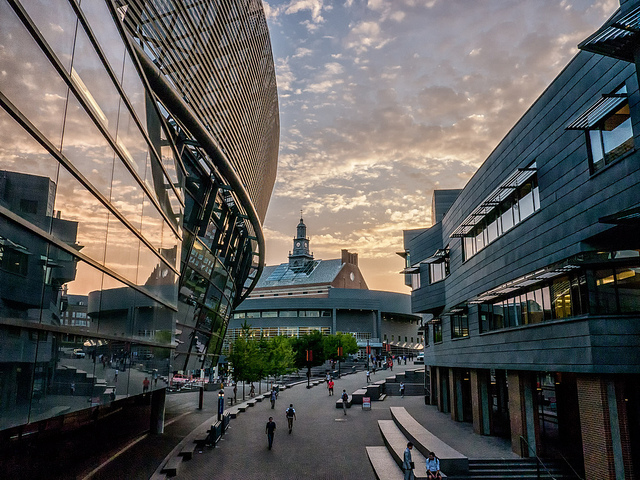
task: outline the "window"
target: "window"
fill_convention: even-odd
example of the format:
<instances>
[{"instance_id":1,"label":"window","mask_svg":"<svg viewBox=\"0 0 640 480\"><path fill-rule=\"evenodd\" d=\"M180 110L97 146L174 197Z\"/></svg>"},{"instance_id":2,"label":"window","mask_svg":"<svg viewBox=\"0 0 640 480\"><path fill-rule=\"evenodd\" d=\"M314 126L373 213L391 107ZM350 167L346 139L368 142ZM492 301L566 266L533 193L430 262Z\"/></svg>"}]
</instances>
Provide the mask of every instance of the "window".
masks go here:
<instances>
[{"instance_id":1,"label":"window","mask_svg":"<svg viewBox=\"0 0 640 480\"><path fill-rule=\"evenodd\" d=\"M260 312L258 311L256 312L246 312L246 318L260 318Z\"/></svg>"},{"instance_id":2,"label":"window","mask_svg":"<svg viewBox=\"0 0 640 480\"><path fill-rule=\"evenodd\" d=\"M278 316L278 312L276 311L263 311L261 316L263 317L261 318L274 318Z\"/></svg>"},{"instance_id":3,"label":"window","mask_svg":"<svg viewBox=\"0 0 640 480\"><path fill-rule=\"evenodd\" d=\"M287 310L283 310L279 311L279 317L295 317L299 316L296 314L299 313L295 310L293 311Z\"/></svg>"},{"instance_id":4,"label":"window","mask_svg":"<svg viewBox=\"0 0 640 480\"><path fill-rule=\"evenodd\" d=\"M419 289L421 287L420 274L421 273L415 273L411 274L411 286L413 290Z\"/></svg>"},{"instance_id":5,"label":"window","mask_svg":"<svg viewBox=\"0 0 640 480\"><path fill-rule=\"evenodd\" d=\"M634 148L634 142L629 105L626 101L623 106L610 114L597 124L595 128L587 131L590 157L590 167L592 172L596 172L606 165L611 163L626 153Z\"/></svg>"},{"instance_id":6,"label":"window","mask_svg":"<svg viewBox=\"0 0 640 480\"><path fill-rule=\"evenodd\" d=\"M452 338L460 338L469 336L469 329L468 316L465 314L457 314L451 316L451 328Z\"/></svg>"},{"instance_id":7,"label":"window","mask_svg":"<svg viewBox=\"0 0 640 480\"><path fill-rule=\"evenodd\" d=\"M627 96L627 90L624 84L614 92L603 96L570 124L566 128L572 130L585 130L589 157L590 170L593 174L635 148L634 143L630 112Z\"/></svg>"},{"instance_id":8,"label":"window","mask_svg":"<svg viewBox=\"0 0 640 480\"><path fill-rule=\"evenodd\" d=\"M433 324L433 333L434 343L441 343L442 341L442 327L441 323L438 322Z\"/></svg>"}]
</instances>

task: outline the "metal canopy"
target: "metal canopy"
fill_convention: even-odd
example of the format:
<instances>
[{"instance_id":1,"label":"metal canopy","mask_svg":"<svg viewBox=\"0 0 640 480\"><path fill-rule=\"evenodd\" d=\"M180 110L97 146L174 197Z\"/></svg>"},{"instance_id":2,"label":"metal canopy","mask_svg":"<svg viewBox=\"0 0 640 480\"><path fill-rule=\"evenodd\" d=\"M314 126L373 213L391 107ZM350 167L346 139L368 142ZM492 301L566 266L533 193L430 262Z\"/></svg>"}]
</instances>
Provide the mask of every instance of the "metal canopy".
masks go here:
<instances>
[{"instance_id":1,"label":"metal canopy","mask_svg":"<svg viewBox=\"0 0 640 480\"><path fill-rule=\"evenodd\" d=\"M640 225L640 207L636 207L621 211L615 214L599 218L600 223L614 224L623 225L623 224L630 225Z\"/></svg>"},{"instance_id":2,"label":"metal canopy","mask_svg":"<svg viewBox=\"0 0 640 480\"><path fill-rule=\"evenodd\" d=\"M518 169L487 196L453 232L449 238L463 237L467 236L480 221L502 202L508 198L514 190L521 186L535 174L537 170L535 161L529 167Z\"/></svg>"},{"instance_id":3,"label":"metal canopy","mask_svg":"<svg viewBox=\"0 0 640 480\"><path fill-rule=\"evenodd\" d=\"M596 32L584 41L578 45L579 49L629 62L634 62L634 51L637 46L638 33L640 33L640 6L623 15L619 12L616 14Z\"/></svg>"},{"instance_id":4,"label":"metal canopy","mask_svg":"<svg viewBox=\"0 0 640 480\"><path fill-rule=\"evenodd\" d=\"M627 95L623 93L616 93L614 94L605 94L589 108L569 124L566 128L568 130L587 130L593 128L599 122L612 112L616 110L624 104L627 100Z\"/></svg>"}]
</instances>

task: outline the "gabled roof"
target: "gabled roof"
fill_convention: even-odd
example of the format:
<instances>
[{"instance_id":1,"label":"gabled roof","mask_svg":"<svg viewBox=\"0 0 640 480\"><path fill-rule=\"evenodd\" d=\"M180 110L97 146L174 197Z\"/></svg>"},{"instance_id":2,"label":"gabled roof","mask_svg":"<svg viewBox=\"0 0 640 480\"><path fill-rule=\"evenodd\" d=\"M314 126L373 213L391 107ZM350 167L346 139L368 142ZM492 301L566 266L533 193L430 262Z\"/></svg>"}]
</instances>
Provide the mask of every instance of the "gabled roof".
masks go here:
<instances>
[{"instance_id":1,"label":"gabled roof","mask_svg":"<svg viewBox=\"0 0 640 480\"><path fill-rule=\"evenodd\" d=\"M256 289L265 288L281 287L314 284L314 285L323 284L330 285L341 270L343 264L340 258L330 260L315 260L302 270L291 268L288 263L283 263L279 265L270 266L266 266L256 286Z\"/></svg>"}]
</instances>

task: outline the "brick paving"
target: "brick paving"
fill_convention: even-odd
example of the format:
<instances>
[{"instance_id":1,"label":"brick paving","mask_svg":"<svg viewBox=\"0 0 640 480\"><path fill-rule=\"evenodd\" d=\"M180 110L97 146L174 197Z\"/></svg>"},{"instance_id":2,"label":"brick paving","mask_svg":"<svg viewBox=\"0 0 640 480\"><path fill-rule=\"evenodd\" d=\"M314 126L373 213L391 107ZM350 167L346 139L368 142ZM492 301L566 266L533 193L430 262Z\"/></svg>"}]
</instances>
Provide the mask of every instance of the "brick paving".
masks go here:
<instances>
[{"instance_id":1,"label":"brick paving","mask_svg":"<svg viewBox=\"0 0 640 480\"><path fill-rule=\"evenodd\" d=\"M454 448L471 458L519 458L511 452L509 440L472 434L472 424L454 422L448 414L439 413L434 406L425 406L423 396L387 397L383 402L372 402L372 409L366 412L358 405L351 406L346 416L334 406L343 388L350 393L366 384L366 377L363 371L335 380L335 396L330 397L324 383L307 390L305 383L280 392L275 409L271 409L268 400L258 403L231 421L229 430L215 448L196 453L193 460L182 462L176 479L207 479L227 480L240 479L374 479L375 475L366 455L365 446L385 446L376 420L391 420L389 406L404 406L425 427ZM167 396L167 422L175 421L166 427L164 435L154 436L150 435L114 460L91 478L98 479L124 478L131 479L148 479L174 447L194 428L213 417L215 413L215 392L205 392L205 408L201 411L197 410L197 393L171 395ZM264 427L269 416L273 416L277 426L273 449L269 451ZM297 418L291 435L287 433L285 410L291 402L295 406ZM410 364L406 366L394 366L394 372L380 371L371 377L375 381L414 367ZM241 400L241 387L238 396Z\"/></svg>"}]
</instances>

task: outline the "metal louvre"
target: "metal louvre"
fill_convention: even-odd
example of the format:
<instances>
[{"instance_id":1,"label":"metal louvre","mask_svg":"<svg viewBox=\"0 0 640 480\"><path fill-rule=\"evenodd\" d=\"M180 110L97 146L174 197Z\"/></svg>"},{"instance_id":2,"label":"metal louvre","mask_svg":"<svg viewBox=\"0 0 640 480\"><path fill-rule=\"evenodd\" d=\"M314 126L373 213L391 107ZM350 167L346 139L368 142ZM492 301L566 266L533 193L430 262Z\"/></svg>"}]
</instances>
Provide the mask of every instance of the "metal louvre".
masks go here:
<instances>
[{"instance_id":1,"label":"metal louvre","mask_svg":"<svg viewBox=\"0 0 640 480\"><path fill-rule=\"evenodd\" d=\"M566 127L567 130L587 130L592 128L606 116L620 107L627 101L627 94L607 94L602 96L598 101L579 116Z\"/></svg>"},{"instance_id":2,"label":"metal louvre","mask_svg":"<svg viewBox=\"0 0 640 480\"><path fill-rule=\"evenodd\" d=\"M640 31L640 7L637 7L625 15L619 18L614 17L591 36L577 46L580 49L630 62L634 62L633 55L633 51L637 42L637 35Z\"/></svg>"},{"instance_id":3,"label":"metal louvre","mask_svg":"<svg viewBox=\"0 0 640 480\"><path fill-rule=\"evenodd\" d=\"M513 191L522 185L534 175L537 171L535 162L527 168L518 169L486 197L459 226L453 232L449 238L457 238L467 236L472 229L488 214L497 206L511 195Z\"/></svg>"}]
</instances>

